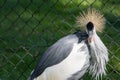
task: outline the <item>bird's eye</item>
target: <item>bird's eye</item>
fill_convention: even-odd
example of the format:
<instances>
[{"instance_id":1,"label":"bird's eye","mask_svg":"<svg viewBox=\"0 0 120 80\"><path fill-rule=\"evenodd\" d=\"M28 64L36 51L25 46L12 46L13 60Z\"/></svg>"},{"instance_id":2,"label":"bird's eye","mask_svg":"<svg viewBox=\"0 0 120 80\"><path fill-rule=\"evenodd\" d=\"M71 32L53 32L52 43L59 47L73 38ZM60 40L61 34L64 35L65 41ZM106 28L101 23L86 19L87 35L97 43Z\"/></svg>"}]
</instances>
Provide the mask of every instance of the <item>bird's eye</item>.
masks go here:
<instances>
[{"instance_id":1,"label":"bird's eye","mask_svg":"<svg viewBox=\"0 0 120 80\"><path fill-rule=\"evenodd\" d=\"M88 32L89 31L93 30L94 26L92 22L88 22L87 27Z\"/></svg>"}]
</instances>

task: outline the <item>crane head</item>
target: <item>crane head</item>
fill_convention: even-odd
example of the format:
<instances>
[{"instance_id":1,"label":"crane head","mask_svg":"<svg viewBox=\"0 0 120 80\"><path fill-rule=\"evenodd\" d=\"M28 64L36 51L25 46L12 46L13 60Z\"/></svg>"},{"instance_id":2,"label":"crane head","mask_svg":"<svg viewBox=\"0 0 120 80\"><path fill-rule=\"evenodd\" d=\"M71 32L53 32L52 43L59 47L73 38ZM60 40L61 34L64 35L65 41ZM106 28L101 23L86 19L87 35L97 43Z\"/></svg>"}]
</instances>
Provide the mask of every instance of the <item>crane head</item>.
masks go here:
<instances>
[{"instance_id":1,"label":"crane head","mask_svg":"<svg viewBox=\"0 0 120 80\"><path fill-rule=\"evenodd\" d=\"M89 42L92 42L93 40L94 27L93 23L92 22L88 22L87 26L85 27L87 27L86 31L89 36Z\"/></svg>"},{"instance_id":2,"label":"crane head","mask_svg":"<svg viewBox=\"0 0 120 80\"><path fill-rule=\"evenodd\" d=\"M97 33L95 32L102 32L104 28L105 20L105 19L102 14L98 11L94 9L89 9L85 12L80 13L80 16L77 17L77 24L80 28L81 26L81 29L87 32L89 36L89 39L88 39L90 43L93 41L94 41L93 35Z\"/></svg>"}]
</instances>

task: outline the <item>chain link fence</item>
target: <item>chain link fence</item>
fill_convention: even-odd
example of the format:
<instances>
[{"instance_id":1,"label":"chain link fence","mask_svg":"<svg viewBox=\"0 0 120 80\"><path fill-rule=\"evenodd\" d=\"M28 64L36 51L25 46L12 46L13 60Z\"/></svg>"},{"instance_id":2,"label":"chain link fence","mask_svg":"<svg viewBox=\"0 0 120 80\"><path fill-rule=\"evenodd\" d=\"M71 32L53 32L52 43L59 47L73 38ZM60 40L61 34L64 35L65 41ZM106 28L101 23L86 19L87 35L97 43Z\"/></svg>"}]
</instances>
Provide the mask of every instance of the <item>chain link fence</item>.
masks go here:
<instances>
[{"instance_id":1,"label":"chain link fence","mask_svg":"<svg viewBox=\"0 0 120 80\"><path fill-rule=\"evenodd\" d=\"M59 39L64 36L68 34L72 33L76 30L75 27L75 21L76 16L78 16L81 11L85 10L90 7L96 8L97 9L101 11L104 15L106 19L106 28L103 33L99 35L109 50L109 56L110 60L107 66L108 70L106 75L103 80L120 80L120 0L0 0L0 80L25 80L29 77L30 73L33 69L35 67L36 63L40 57L41 54L51 45Z\"/></svg>"}]
</instances>

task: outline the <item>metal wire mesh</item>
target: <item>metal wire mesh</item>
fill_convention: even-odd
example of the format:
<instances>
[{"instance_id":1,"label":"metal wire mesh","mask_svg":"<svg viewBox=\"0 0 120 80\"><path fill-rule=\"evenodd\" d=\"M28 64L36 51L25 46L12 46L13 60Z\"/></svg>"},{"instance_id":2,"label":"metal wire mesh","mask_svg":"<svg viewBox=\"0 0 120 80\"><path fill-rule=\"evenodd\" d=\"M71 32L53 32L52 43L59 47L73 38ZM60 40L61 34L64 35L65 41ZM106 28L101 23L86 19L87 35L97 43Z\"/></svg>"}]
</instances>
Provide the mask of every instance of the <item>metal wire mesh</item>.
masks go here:
<instances>
[{"instance_id":1,"label":"metal wire mesh","mask_svg":"<svg viewBox=\"0 0 120 80\"><path fill-rule=\"evenodd\" d=\"M107 66L108 69L107 74L104 80L120 80L120 28L120 0L68 0L0 0L0 80L25 80L29 77L30 73L35 66L36 63L40 57L41 54L51 45L56 41L62 37L75 31L75 21L76 16L78 16L80 12L90 7L96 8L105 14L106 22L106 28L102 34L99 34L101 38L109 50L110 56L109 54L110 60Z\"/></svg>"}]
</instances>

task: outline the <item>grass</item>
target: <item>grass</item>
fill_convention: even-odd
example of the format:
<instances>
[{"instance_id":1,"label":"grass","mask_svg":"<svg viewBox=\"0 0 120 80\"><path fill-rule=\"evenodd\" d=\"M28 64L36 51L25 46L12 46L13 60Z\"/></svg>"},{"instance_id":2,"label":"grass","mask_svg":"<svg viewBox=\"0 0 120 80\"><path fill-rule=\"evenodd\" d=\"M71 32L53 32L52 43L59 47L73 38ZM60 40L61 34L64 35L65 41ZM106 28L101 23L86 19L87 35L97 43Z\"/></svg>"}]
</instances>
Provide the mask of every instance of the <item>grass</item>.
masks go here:
<instances>
[{"instance_id":1,"label":"grass","mask_svg":"<svg viewBox=\"0 0 120 80\"><path fill-rule=\"evenodd\" d=\"M120 59L120 37L119 30L120 30L119 26L120 26L119 22L120 10L118 9L119 5L118 6L119 0L113 1L109 1L105 0L105 1L98 0L93 2L93 0L86 1L82 0L70 0L72 1L66 0L59 0L61 1L53 0L43 0L45 1L39 0L35 0L31 3L30 0L26 0L17 2L17 0L5 0L1 1L0 2L0 7L1 11L0 16L0 53L1 51L0 58L0 79L3 80L26 80L30 74L30 73L35 66L42 53L51 45L55 42L62 37L75 31L75 18L81 11L86 9L91 6L99 10L104 13L107 20L106 28L103 33L104 34L99 34L101 38L105 44L108 48L110 53L110 61L107 67L108 67L108 73L107 77L104 78L104 80L109 78L112 80L119 80L120 72L120 63L119 65ZM85 80L91 79L90 78L90 77L85 77Z\"/></svg>"}]
</instances>

